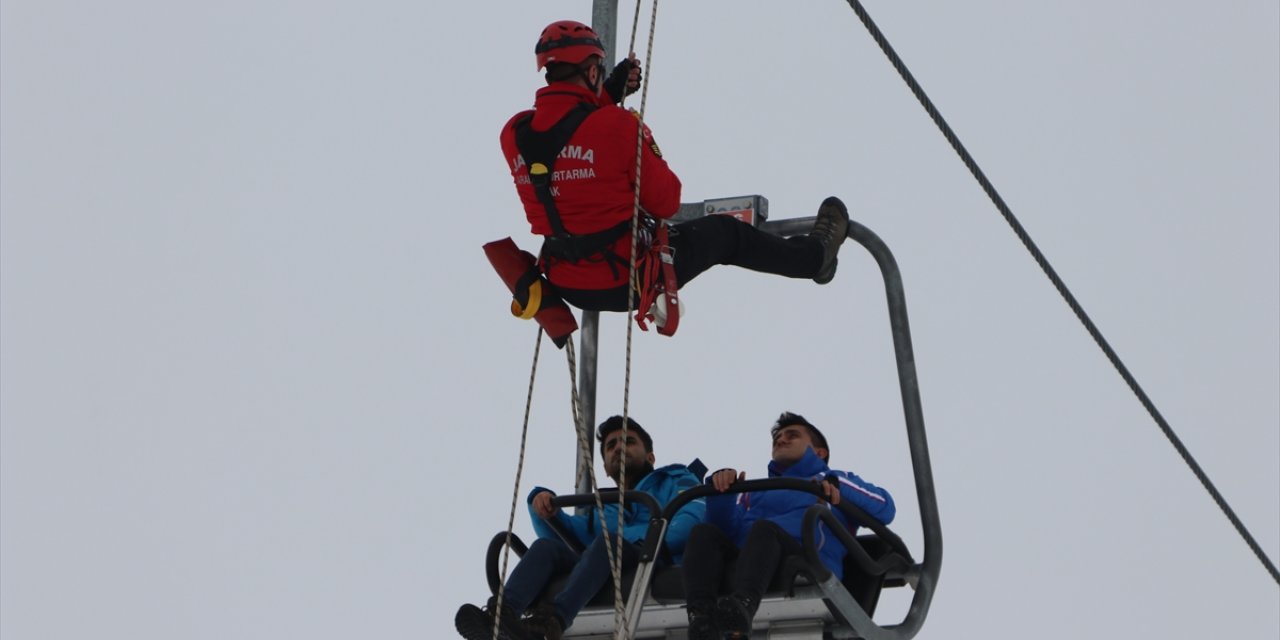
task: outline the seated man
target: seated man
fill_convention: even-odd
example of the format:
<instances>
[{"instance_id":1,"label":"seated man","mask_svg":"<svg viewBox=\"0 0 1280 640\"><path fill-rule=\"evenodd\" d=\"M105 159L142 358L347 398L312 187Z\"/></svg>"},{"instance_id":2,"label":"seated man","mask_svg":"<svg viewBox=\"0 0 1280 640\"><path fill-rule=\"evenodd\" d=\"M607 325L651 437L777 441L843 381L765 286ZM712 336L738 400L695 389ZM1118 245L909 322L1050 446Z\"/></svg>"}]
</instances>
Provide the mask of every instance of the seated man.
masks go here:
<instances>
[{"instance_id":1,"label":"seated man","mask_svg":"<svg viewBox=\"0 0 1280 640\"><path fill-rule=\"evenodd\" d=\"M694 527L686 545L683 575L689 621L688 640L712 640L749 637L753 618L764 593L786 556L802 554L801 533L804 512L817 500L812 494L796 491L774 490L707 497L706 512L707 522ZM824 434L802 416L785 411L772 427L773 453L768 469L769 477L808 479L818 483L831 505L847 499L884 524L891 522L896 512L890 493L860 479L853 473L828 468L829 450ZM840 579L845 548L821 522L815 538L823 564ZM722 492L746 476L733 469L719 470L706 481ZM731 593L716 600L727 563L737 560L730 579ZM845 517L838 511L834 512L843 523ZM857 526L845 523L852 531Z\"/></svg>"},{"instance_id":2,"label":"seated man","mask_svg":"<svg viewBox=\"0 0 1280 640\"><path fill-rule=\"evenodd\" d=\"M559 640L580 610L613 578L604 536L600 536L600 513L593 507L586 508L583 515L571 516L552 506L553 491L538 486L530 492L529 505L537 538L506 580L500 614L500 637L504 640ZM669 465L655 470L652 438L638 423L628 418L625 444L622 431L623 417L614 415L599 426L597 435L606 474L617 483L625 464L625 488L648 493L664 506L684 490L698 486L700 478L683 465ZM646 536L650 517L648 509L635 502L625 502L622 553L623 571L638 565L640 545ZM455 627L467 640L492 640L497 597L491 597L485 609L465 603L456 614ZM691 527L703 520L705 504L700 498L683 507L670 522L663 543L678 563ZM556 577L569 573L568 583L553 601L530 611L528 617L520 619L542 590ZM555 516L587 548L579 556L542 519ZM604 518L609 544L617 555L618 505L604 505Z\"/></svg>"}]
</instances>

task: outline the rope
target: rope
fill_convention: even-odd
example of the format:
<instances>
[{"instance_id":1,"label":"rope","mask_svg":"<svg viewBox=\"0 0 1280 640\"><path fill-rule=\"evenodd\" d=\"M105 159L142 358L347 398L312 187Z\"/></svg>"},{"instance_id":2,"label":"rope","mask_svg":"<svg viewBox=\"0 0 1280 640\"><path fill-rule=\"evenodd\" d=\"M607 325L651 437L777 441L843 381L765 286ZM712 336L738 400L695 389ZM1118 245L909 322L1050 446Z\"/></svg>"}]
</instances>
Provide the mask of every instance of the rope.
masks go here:
<instances>
[{"instance_id":1,"label":"rope","mask_svg":"<svg viewBox=\"0 0 1280 640\"><path fill-rule=\"evenodd\" d=\"M503 603L515 516L526 449L527 437L535 381L542 337L544 332L540 327L536 339L527 395L520 443L520 447L504 548L500 585L499 587L494 612L493 640L499 640L500 614Z\"/></svg>"},{"instance_id":2,"label":"rope","mask_svg":"<svg viewBox=\"0 0 1280 640\"><path fill-rule=\"evenodd\" d=\"M635 293L639 293L640 285L637 272L637 234L641 212L640 193L645 113L649 80L652 76L651 64L656 26L658 0L653 0L641 92L641 104L637 114L637 130L635 176L628 282L629 288L627 297L625 367L621 433L622 461L620 465L618 482L619 486L617 534L618 554L612 557L615 593L615 638L626 640L627 623L623 603L620 577L622 558L621 546L625 543L623 532L625 520L626 452L628 437L630 388L634 329L631 317L634 311ZM634 51L638 30L642 0L636 0L628 51L628 56ZM619 106L624 105L627 93L624 85ZM603 514L601 510L602 526L601 535L608 536L603 524Z\"/></svg>"},{"instance_id":3,"label":"rope","mask_svg":"<svg viewBox=\"0 0 1280 640\"><path fill-rule=\"evenodd\" d=\"M620 527L617 552L608 533L601 493L598 487L594 471L594 465L582 465L586 470L580 470L574 486L580 486L583 474L589 478L590 486L595 498L595 504L600 525L600 536L604 541L613 580L615 600L615 629L625 629L625 614L622 610L621 571L622 540ZM588 428L581 418L579 409L580 405L576 385L577 376L576 355L572 340L566 343L566 352L569 368L571 392L572 412L583 460L591 459L591 451L588 442ZM621 494L619 500L619 513L622 509Z\"/></svg>"},{"instance_id":4,"label":"rope","mask_svg":"<svg viewBox=\"0 0 1280 640\"><path fill-rule=\"evenodd\" d=\"M913 93L992 201L1023 244L1120 375L1188 466L1279 586L1280 573L1181 441L1056 272L939 112L873 21L859 0L846 0Z\"/></svg>"}]
</instances>

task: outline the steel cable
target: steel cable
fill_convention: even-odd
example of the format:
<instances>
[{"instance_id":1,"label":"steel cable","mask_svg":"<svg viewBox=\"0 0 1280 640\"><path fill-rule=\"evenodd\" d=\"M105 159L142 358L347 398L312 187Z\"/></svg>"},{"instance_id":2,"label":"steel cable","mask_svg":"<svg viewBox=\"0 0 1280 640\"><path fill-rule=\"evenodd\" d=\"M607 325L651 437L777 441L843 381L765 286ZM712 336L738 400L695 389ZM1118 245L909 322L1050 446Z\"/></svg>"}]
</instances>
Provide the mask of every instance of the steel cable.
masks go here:
<instances>
[{"instance_id":1,"label":"steel cable","mask_svg":"<svg viewBox=\"0 0 1280 640\"><path fill-rule=\"evenodd\" d=\"M1157 424L1167 438L1275 581L1280 585L1280 573L1170 426L1053 268L956 135L871 18L859 0L846 0L894 67L997 208L1023 244L1100 348Z\"/></svg>"}]
</instances>

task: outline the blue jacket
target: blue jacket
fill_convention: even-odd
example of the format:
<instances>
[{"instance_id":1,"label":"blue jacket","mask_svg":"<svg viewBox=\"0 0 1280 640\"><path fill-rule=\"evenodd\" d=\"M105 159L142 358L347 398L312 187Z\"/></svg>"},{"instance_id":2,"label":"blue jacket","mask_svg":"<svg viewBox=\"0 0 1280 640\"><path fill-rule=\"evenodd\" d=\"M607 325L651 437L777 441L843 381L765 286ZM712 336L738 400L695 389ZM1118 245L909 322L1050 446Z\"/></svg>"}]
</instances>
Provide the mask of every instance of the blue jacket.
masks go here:
<instances>
[{"instance_id":1,"label":"blue jacket","mask_svg":"<svg viewBox=\"0 0 1280 640\"><path fill-rule=\"evenodd\" d=\"M655 469L640 480L635 489L650 494L663 508L682 491L699 486L699 478L686 465L674 464ZM700 498L685 505L668 524L664 542L675 562L679 564L691 529L705 519L705 500ZM596 507L585 508L583 515L572 516L561 510L556 516L585 547L595 540L600 530L600 520ZM650 517L647 507L629 500L625 505L623 536L627 541L642 542L646 535ZM533 511L531 504L535 495L548 489L536 486L528 496L529 508L535 531L539 537L559 539L558 535ZM616 533L618 518L618 504L604 505L604 517L607 529L612 534Z\"/></svg>"},{"instance_id":2,"label":"blue jacket","mask_svg":"<svg viewBox=\"0 0 1280 640\"><path fill-rule=\"evenodd\" d=\"M734 494L719 494L708 497L706 511L707 520L721 528L741 547L754 523L759 520L771 520L800 541L804 512L821 498L799 491L773 490ZM853 473L833 470L810 447L800 461L786 469L774 461L769 464L769 478L792 478L820 481L831 473L840 479L841 500L848 501L861 508L874 518L886 524L893 520L896 510L892 497L887 491L864 481ZM842 580L845 547L821 522L815 538L823 564ZM850 525L840 511L833 509L837 517L852 532L856 532L856 525Z\"/></svg>"}]
</instances>

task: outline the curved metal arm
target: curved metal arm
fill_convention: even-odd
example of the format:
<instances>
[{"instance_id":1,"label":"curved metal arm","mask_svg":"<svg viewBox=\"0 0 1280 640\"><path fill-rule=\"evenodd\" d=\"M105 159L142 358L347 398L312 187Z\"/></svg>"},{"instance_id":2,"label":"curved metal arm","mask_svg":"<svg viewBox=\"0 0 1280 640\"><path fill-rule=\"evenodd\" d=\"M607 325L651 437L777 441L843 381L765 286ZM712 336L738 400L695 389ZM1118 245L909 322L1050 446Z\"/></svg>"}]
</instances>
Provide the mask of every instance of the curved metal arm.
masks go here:
<instances>
[{"instance_id":1,"label":"curved metal arm","mask_svg":"<svg viewBox=\"0 0 1280 640\"><path fill-rule=\"evenodd\" d=\"M496 595L501 585L501 577L499 573L499 558L503 547L507 545L508 532L502 531L494 536L489 545L486 554L486 576L492 594ZM514 533L510 533L511 547L519 559L528 551L528 546Z\"/></svg>"},{"instance_id":2,"label":"curved metal arm","mask_svg":"<svg viewBox=\"0 0 1280 640\"><path fill-rule=\"evenodd\" d=\"M595 507L595 493L590 493L556 496L552 501L553 505L560 508L573 507ZM661 514L663 509L656 499L646 492L631 490L622 493L625 502L640 503L649 509L651 514ZM618 503L620 493L616 490L602 490L601 495L601 503L606 505Z\"/></svg>"},{"instance_id":3,"label":"curved metal arm","mask_svg":"<svg viewBox=\"0 0 1280 640\"><path fill-rule=\"evenodd\" d=\"M658 555L663 529L662 508L655 498L645 492L631 490L622 494L625 502L634 504L638 503L648 509L649 521L645 539L641 546L641 560L646 561ZM554 497L551 503L559 509L570 507L594 507L596 499L595 494L588 493ZM554 515L544 520L560 537L567 544L578 553L582 553L584 546ZM601 492L601 504L616 504L619 500L619 492L615 490L606 490ZM593 518L600 518L597 513Z\"/></svg>"},{"instance_id":4,"label":"curved metal arm","mask_svg":"<svg viewBox=\"0 0 1280 640\"><path fill-rule=\"evenodd\" d=\"M806 510L802 524L802 538L806 559L813 568L816 580L820 582L826 580L832 575L830 571L822 562L815 540L817 522L820 518L845 547L850 557L861 571L872 576L884 575L894 571L906 574L911 567L910 557L894 552L887 554L879 561L873 560L862 545L839 521L827 506L818 502Z\"/></svg>"}]
</instances>

